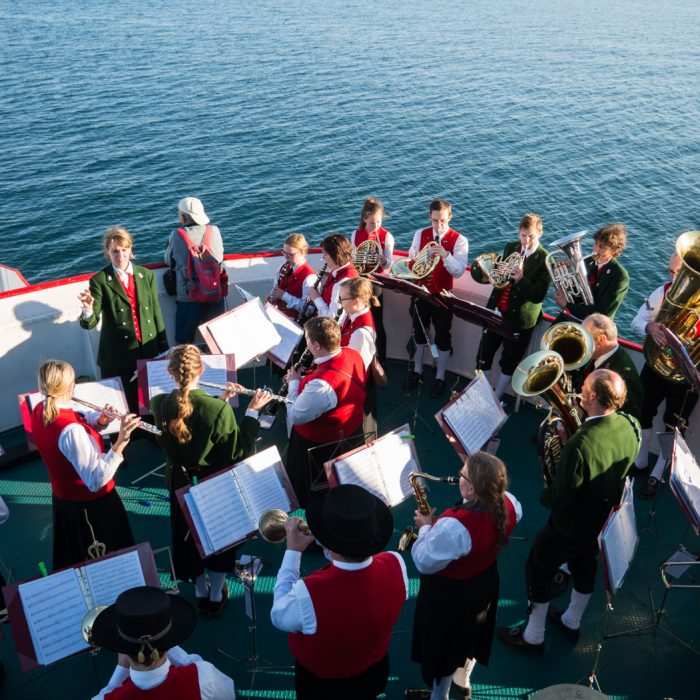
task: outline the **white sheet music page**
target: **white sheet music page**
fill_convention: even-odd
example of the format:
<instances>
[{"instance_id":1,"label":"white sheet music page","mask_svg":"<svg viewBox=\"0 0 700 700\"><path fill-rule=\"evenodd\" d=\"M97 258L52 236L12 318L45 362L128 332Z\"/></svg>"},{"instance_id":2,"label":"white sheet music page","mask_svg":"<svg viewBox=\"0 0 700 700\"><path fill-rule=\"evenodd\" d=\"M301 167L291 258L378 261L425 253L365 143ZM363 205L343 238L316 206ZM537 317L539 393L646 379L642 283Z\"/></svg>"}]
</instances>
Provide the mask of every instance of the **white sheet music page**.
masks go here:
<instances>
[{"instance_id":1,"label":"white sheet music page","mask_svg":"<svg viewBox=\"0 0 700 700\"><path fill-rule=\"evenodd\" d=\"M279 334L265 312L260 299L256 297L233 310L215 319L206 325L222 354L234 354L237 369L257 357L265 353L280 343L281 339Z\"/></svg>"},{"instance_id":2,"label":"white sheet music page","mask_svg":"<svg viewBox=\"0 0 700 700\"><path fill-rule=\"evenodd\" d=\"M38 662L44 666L67 657L88 647L81 634L81 623L89 608L80 587L75 569L69 569L22 584L18 588Z\"/></svg>"},{"instance_id":3,"label":"white sheet music page","mask_svg":"<svg viewBox=\"0 0 700 700\"><path fill-rule=\"evenodd\" d=\"M92 606L105 605L110 605L114 603L119 594L131 588L146 585L138 552L134 551L91 564L87 564L81 569L87 580L92 600Z\"/></svg>"},{"instance_id":4,"label":"white sheet music page","mask_svg":"<svg viewBox=\"0 0 700 700\"><path fill-rule=\"evenodd\" d=\"M619 509L612 512L599 538L599 542L604 553L613 594L617 592L621 586L635 553L638 541L633 494L631 480L627 478Z\"/></svg>"},{"instance_id":5,"label":"white sheet music page","mask_svg":"<svg viewBox=\"0 0 700 700\"><path fill-rule=\"evenodd\" d=\"M233 469L234 477L238 480L244 499L248 502L256 527L262 514L266 511L276 507L288 513L291 509L291 503L274 466L284 469L280 455L276 446L271 447L236 464Z\"/></svg>"},{"instance_id":6,"label":"white sheet music page","mask_svg":"<svg viewBox=\"0 0 700 700\"><path fill-rule=\"evenodd\" d=\"M671 480L675 490L686 506L692 519L696 534L700 523L700 468L693 454L688 447L683 437L677 432L675 438L674 452L671 469Z\"/></svg>"},{"instance_id":7,"label":"white sheet music page","mask_svg":"<svg viewBox=\"0 0 700 700\"><path fill-rule=\"evenodd\" d=\"M148 394L149 400L158 394L170 393L178 387L167 369L169 360L150 361L146 364L148 383ZM228 378L228 372L226 364L226 355L208 355L201 355L203 370L200 380L221 385L226 385ZM201 385L202 390L213 396L220 396L221 390Z\"/></svg>"},{"instance_id":8,"label":"white sheet music page","mask_svg":"<svg viewBox=\"0 0 700 700\"><path fill-rule=\"evenodd\" d=\"M281 340L278 344L269 350L270 353L281 367L285 367L288 363L295 349L298 345L304 333L303 328L283 313L276 307L269 303L266 303L265 310L271 322L280 336Z\"/></svg>"},{"instance_id":9,"label":"white sheet music page","mask_svg":"<svg viewBox=\"0 0 700 700\"><path fill-rule=\"evenodd\" d=\"M239 487L230 470L206 480L191 488L189 492L192 496L213 548L214 552L233 544L245 538L249 533L257 528L257 523L253 524L239 492Z\"/></svg>"}]
</instances>

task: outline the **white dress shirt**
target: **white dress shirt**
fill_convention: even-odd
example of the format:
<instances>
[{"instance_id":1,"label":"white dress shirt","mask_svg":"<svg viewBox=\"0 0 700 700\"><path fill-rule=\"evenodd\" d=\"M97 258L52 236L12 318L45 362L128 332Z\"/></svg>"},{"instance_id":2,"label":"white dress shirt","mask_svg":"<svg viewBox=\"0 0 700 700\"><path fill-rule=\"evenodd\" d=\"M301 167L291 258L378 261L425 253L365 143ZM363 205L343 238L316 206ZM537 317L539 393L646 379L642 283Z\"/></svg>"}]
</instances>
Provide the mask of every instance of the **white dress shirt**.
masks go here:
<instances>
[{"instance_id":1,"label":"white dress shirt","mask_svg":"<svg viewBox=\"0 0 700 700\"><path fill-rule=\"evenodd\" d=\"M301 297L292 296L289 292L284 292L282 299L288 308L293 309L300 312L305 303L307 296L312 289L317 279L317 275L315 274L310 274L302 281L302 293ZM295 273L299 269L300 265L296 265L293 269Z\"/></svg>"},{"instance_id":2,"label":"white dress shirt","mask_svg":"<svg viewBox=\"0 0 700 700\"><path fill-rule=\"evenodd\" d=\"M221 672L209 662L203 661L201 656L194 654L187 654L181 647L177 646L166 651L166 662L154 669L143 671L131 669L118 665L115 670L108 684L92 700L102 700L107 694L120 687L130 677L135 686L143 690L149 690L162 684L166 679L171 666L179 667L194 663L197 667L199 686L202 700L236 700L233 680Z\"/></svg>"},{"instance_id":3,"label":"white dress shirt","mask_svg":"<svg viewBox=\"0 0 700 700\"><path fill-rule=\"evenodd\" d=\"M271 611L271 618L273 626L285 632L301 632L305 634L315 634L317 626L317 619L311 598L307 588L300 576L301 552L286 550L276 581L273 596L273 605ZM364 569L372 563L372 556L360 562L354 563L331 560L331 564L341 569L352 571ZM400 564L406 590L406 600L408 597L408 579L405 564L401 556L395 552L387 552L397 558Z\"/></svg>"},{"instance_id":4,"label":"white dress shirt","mask_svg":"<svg viewBox=\"0 0 700 700\"><path fill-rule=\"evenodd\" d=\"M664 289L665 285L660 285L650 296L639 309L631 324L632 331L637 334L642 336L647 334L646 327L649 323L654 321L664 299Z\"/></svg>"},{"instance_id":5,"label":"white dress shirt","mask_svg":"<svg viewBox=\"0 0 700 700\"><path fill-rule=\"evenodd\" d=\"M395 245L394 238L390 232L386 231L385 239L383 249L383 254L387 261L381 266L383 270L388 270L392 264L393 253ZM354 231L351 242L354 248L357 247L356 242L357 231Z\"/></svg>"},{"instance_id":6,"label":"white dress shirt","mask_svg":"<svg viewBox=\"0 0 700 700\"><path fill-rule=\"evenodd\" d=\"M472 541L469 531L457 518L446 517L440 519L433 525L425 525L420 528L417 539L414 543L411 552L416 567L421 574L434 574L442 570L453 561L469 554L472 547ZM522 517L522 507L519 501L510 493L506 491L505 496L512 502L516 516L516 524Z\"/></svg>"},{"instance_id":7,"label":"white dress shirt","mask_svg":"<svg viewBox=\"0 0 700 700\"><path fill-rule=\"evenodd\" d=\"M458 238L455 244L453 252L449 254L442 261L446 269L453 277L458 278L464 274L468 263L468 242L465 236L458 234ZM417 254L421 249L420 247L421 237L423 229L420 229L415 232L408 254L409 259L414 259ZM441 244L445 234L439 236L437 241Z\"/></svg>"},{"instance_id":8,"label":"white dress shirt","mask_svg":"<svg viewBox=\"0 0 700 700\"><path fill-rule=\"evenodd\" d=\"M294 403L287 405L287 415L288 425L305 424L336 407L337 403L337 395L329 383L320 378L310 380L305 386L303 392L299 393L300 380L292 380L289 384L288 398ZM314 364L319 366L341 353L340 349L331 354L314 359Z\"/></svg>"},{"instance_id":9,"label":"white dress shirt","mask_svg":"<svg viewBox=\"0 0 700 700\"><path fill-rule=\"evenodd\" d=\"M355 349L361 356L366 370L376 353L376 331L368 326L364 326L354 330L350 337L348 346ZM355 313L348 315L351 323L360 315L369 310L369 306L364 308ZM347 316L345 311L339 320L341 330Z\"/></svg>"},{"instance_id":10,"label":"white dress shirt","mask_svg":"<svg viewBox=\"0 0 700 700\"><path fill-rule=\"evenodd\" d=\"M341 272L350 266L353 262L349 262L344 265L329 273L329 277L322 284L333 284L330 304L327 304L321 296L314 300L315 305L319 316L326 317L335 318L340 306L338 299L342 285L348 278L344 278L339 282L333 281Z\"/></svg>"},{"instance_id":11,"label":"white dress shirt","mask_svg":"<svg viewBox=\"0 0 700 700\"><path fill-rule=\"evenodd\" d=\"M616 345L613 349L597 358L594 361L594 368L598 368L613 355L618 351L619 345Z\"/></svg>"}]
</instances>

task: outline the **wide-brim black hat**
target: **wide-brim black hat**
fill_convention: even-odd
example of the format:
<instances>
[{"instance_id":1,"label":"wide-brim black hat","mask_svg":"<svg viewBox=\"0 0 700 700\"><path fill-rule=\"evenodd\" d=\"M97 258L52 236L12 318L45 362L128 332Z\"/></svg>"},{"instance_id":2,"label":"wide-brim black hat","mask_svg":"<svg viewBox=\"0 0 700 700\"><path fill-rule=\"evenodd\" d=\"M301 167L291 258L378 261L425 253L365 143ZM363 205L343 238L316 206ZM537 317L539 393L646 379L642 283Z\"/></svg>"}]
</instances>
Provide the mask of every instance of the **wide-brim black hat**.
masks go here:
<instances>
[{"instance_id":1,"label":"wide-brim black hat","mask_svg":"<svg viewBox=\"0 0 700 700\"><path fill-rule=\"evenodd\" d=\"M177 645L191 635L196 625L197 615L193 606L182 598L169 595L160 589L152 586L142 586L127 590L120 594L115 603L108 607L97 616L92 627L92 642L95 646L109 650L133 655L143 650L145 638L152 649L163 651Z\"/></svg>"},{"instance_id":2,"label":"wide-brim black hat","mask_svg":"<svg viewBox=\"0 0 700 700\"><path fill-rule=\"evenodd\" d=\"M312 499L306 512L306 519L312 533L326 548L343 556L356 557L367 557L382 551L386 546L393 532L393 517L390 510L381 500L365 489L356 485L349 484L332 488L327 492Z\"/></svg>"}]
</instances>

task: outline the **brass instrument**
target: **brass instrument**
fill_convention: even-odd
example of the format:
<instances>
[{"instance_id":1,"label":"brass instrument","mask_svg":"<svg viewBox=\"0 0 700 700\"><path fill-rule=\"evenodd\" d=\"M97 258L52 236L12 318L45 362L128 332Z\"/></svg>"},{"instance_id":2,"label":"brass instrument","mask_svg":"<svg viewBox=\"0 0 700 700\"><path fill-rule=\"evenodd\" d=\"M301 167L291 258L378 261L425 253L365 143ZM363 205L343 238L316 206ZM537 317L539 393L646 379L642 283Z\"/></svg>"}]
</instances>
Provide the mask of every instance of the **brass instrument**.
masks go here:
<instances>
[{"instance_id":1,"label":"brass instrument","mask_svg":"<svg viewBox=\"0 0 700 700\"><path fill-rule=\"evenodd\" d=\"M95 621L99 614L105 610L109 606L103 605L102 605L91 608L85 615L81 623L81 633L84 640L89 644L94 647L92 639L92 629Z\"/></svg>"},{"instance_id":2,"label":"brass instrument","mask_svg":"<svg viewBox=\"0 0 700 700\"><path fill-rule=\"evenodd\" d=\"M590 333L583 325L573 322L563 322L552 325L543 335L540 345L541 350L549 350L557 353L563 358L565 371L569 372L581 368L589 362L592 356L594 348L594 340Z\"/></svg>"},{"instance_id":3,"label":"brass instrument","mask_svg":"<svg viewBox=\"0 0 700 700\"><path fill-rule=\"evenodd\" d=\"M313 316L315 308L311 299L307 296L303 305L296 319L296 323L303 326L304 322ZM323 279L327 273L327 263L324 262L323 266L319 271L317 278L313 286L313 290L318 292L318 291ZM313 307L312 313L309 313L309 309Z\"/></svg>"},{"instance_id":4,"label":"brass instrument","mask_svg":"<svg viewBox=\"0 0 700 700\"><path fill-rule=\"evenodd\" d=\"M432 510L427 500L426 491L421 479L427 479L433 481L442 482L453 486L459 484L459 478L454 476L446 477L439 477L423 472L411 471L408 476L408 480L410 485L413 489L419 512L424 515L430 514ZM411 549L418 536L415 530L414 526L408 526L404 531L400 537L397 549L402 553Z\"/></svg>"},{"instance_id":5,"label":"brass instrument","mask_svg":"<svg viewBox=\"0 0 700 700\"><path fill-rule=\"evenodd\" d=\"M479 266L482 271L494 288L503 289L510 283L513 272L517 269L522 269L525 258L519 252L515 251L504 259L500 254L494 253L487 253L480 255L475 259L474 264Z\"/></svg>"},{"instance_id":6,"label":"brass instrument","mask_svg":"<svg viewBox=\"0 0 700 700\"><path fill-rule=\"evenodd\" d=\"M294 269L293 264L289 262L285 262L280 268L278 272L274 286L266 298L266 303L276 304L276 300L272 297L279 288L281 281L293 273Z\"/></svg>"},{"instance_id":7,"label":"brass instrument","mask_svg":"<svg viewBox=\"0 0 700 700\"><path fill-rule=\"evenodd\" d=\"M685 347L693 364L697 368L700 363L700 333L696 332L700 318L700 231L687 231L676 240L676 252L682 262L682 266L669 289L654 321L662 324L670 331L674 333ZM669 349L658 346L650 335L646 337L644 345L644 353L647 364L658 374L671 382L678 383L684 381L684 376L678 369Z\"/></svg>"},{"instance_id":8,"label":"brass instrument","mask_svg":"<svg viewBox=\"0 0 700 700\"><path fill-rule=\"evenodd\" d=\"M282 509L274 508L266 511L261 515L258 524L258 528L263 539L268 542L276 544L283 542L286 538L286 533L285 526L290 516ZM302 520L298 524L298 528L304 535L312 535L306 522Z\"/></svg>"},{"instance_id":9,"label":"brass instrument","mask_svg":"<svg viewBox=\"0 0 700 700\"><path fill-rule=\"evenodd\" d=\"M580 298L584 303L589 305L593 304L593 296L590 287L585 263L581 251L581 240L586 234L586 230L560 238L551 244L560 249L551 252L546 256L545 263L551 279L555 287L564 293L568 303L575 303Z\"/></svg>"},{"instance_id":10,"label":"brass instrument","mask_svg":"<svg viewBox=\"0 0 700 700\"><path fill-rule=\"evenodd\" d=\"M77 398L74 395L70 400L73 402L102 413L113 419L121 420L125 415L120 413L119 412L104 408L90 402ZM152 424L141 421L136 427L158 436L162 436L162 431Z\"/></svg>"},{"instance_id":11,"label":"brass instrument","mask_svg":"<svg viewBox=\"0 0 700 700\"><path fill-rule=\"evenodd\" d=\"M430 241L419 251L413 260L406 258L400 258L393 263L388 274L403 279L414 282L427 280L436 267L440 260L440 256L435 250L439 245L434 241Z\"/></svg>"},{"instance_id":12,"label":"brass instrument","mask_svg":"<svg viewBox=\"0 0 700 700\"><path fill-rule=\"evenodd\" d=\"M363 276L376 271L380 265L380 257L383 253L380 245L378 241L371 239L367 239L353 250L353 263L359 274Z\"/></svg>"},{"instance_id":13,"label":"brass instrument","mask_svg":"<svg viewBox=\"0 0 700 700\"><path fill-rule=\"evenodd\" d=\"M228 386L204 381L200 380L198 385L221 390L225 392L228 391ZM235 389L235 393L250 396L254 396L257 390L249 389L242 387ZM293 403L292 400L283 395L271 394L272 401L277 401L287 403ZM262 387L261 391L270 391L267 389Z\"/></svg>"}]
</instances>

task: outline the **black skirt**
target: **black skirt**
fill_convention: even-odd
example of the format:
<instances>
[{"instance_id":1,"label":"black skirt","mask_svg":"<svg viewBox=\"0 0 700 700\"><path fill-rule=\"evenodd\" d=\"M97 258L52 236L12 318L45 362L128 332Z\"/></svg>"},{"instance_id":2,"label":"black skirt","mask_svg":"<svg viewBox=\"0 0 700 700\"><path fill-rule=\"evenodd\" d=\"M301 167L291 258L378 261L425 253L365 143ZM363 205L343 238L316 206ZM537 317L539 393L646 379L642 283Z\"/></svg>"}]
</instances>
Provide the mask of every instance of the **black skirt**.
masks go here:
<instances>
[{"instance_id":1,"label":"black skirt","mask_svg":"<svg viewBox=\"0 0 700 700\"><path fill-rule=\"evenodd\" d=\"M475 659L484 666L488 664L494 633L499 592L499 576L496 562L488 569L467 580L450 579L439 575L422 575L416 606L412 643L412 660L421 665L421 675L427 685L432 686L434 680L450 675L468 659Z\"/></svg>"},{"instance_id":2,"label":"black skirt","mask_svg":"<svg viewBox=\"0 0 700 700\"><path fill-rule=\"evenodd\" d=\"M229 549L223 552L205 558L201 557L175 494L170 492L170 514L173 562L176 576L179 580L192 581L204 573L205 569L213 572L226 573L232 572L235 567L237 547Z\"/></svg>"},{"instance_id":3,"label":"black skirt","mask_svg":"<svg viewBox=\"0 0 700 700\"><path fill-rule=\"evenodd\" d=\"M105 495L97 499L89 501L63 501L53 495L53 570L75 565L89 559L88 549L95 539L106 546L106 554L135 544L125 508L115 488Z\"/></svg>"}]
</instances>

